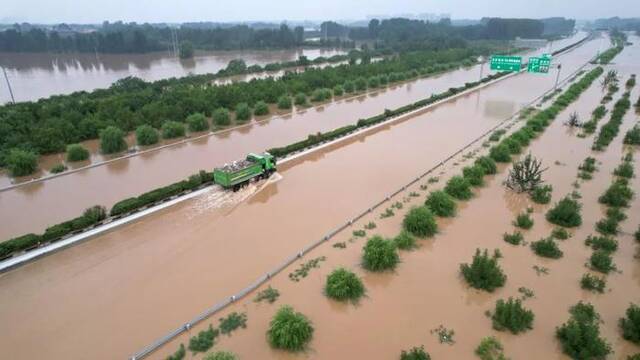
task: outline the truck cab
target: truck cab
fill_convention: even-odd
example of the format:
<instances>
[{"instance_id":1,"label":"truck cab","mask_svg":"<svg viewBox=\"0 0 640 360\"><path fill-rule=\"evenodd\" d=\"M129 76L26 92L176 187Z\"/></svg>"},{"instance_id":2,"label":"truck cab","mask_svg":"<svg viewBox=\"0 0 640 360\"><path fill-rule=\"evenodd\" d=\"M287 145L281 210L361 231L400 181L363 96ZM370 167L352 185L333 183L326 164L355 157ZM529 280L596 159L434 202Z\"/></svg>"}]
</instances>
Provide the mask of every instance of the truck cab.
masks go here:
<instances>
[{"instance_id":1,"label":"truck cab","mask_svg":"<svg viewBox=\"0 0 640 360\"><path fill-rule=\"evenodd\" d=\"M276 170L276 158L267 152L261 154L256 154L252 153L248 154L246 160L252 162L261 164L265 173L270 174Z\"/></svg>"}]
</instances>

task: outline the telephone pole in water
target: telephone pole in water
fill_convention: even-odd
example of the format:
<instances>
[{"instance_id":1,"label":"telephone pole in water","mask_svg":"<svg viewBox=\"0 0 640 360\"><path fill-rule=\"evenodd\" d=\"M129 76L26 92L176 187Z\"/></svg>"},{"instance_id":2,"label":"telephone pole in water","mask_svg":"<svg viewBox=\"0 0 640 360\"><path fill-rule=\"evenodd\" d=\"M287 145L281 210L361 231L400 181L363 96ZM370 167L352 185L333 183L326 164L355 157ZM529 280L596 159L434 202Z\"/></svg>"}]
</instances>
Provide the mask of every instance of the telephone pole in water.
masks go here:
<instances>
[{"instance_id":1,"label":"telephone pole in water","mask_svg":"<svg viewBox=\"0 0 640 360\"><path fill-rule=\"evenodd\" d=\"M8 87L11 98L12 103L15 104L15 101L11 86L6 71L4 67L2 67L2 70Z\"/></svg>"}]
</instances>

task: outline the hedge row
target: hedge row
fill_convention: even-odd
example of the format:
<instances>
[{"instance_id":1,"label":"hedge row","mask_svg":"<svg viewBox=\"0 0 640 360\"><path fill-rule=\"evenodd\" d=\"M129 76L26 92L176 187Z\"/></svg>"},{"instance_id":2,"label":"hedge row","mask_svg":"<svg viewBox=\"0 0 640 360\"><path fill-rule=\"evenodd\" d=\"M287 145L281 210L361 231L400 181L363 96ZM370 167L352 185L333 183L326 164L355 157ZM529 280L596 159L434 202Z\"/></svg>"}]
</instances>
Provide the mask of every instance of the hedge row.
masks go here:
<instances>
[{"instance_id":1,"label":"hedge row","mask_svg":"<svg viewBox=\"0 0 640 360\"><path fill-rule=\"evenodd\" d=\"M30 249L37 246L42 243L57 241L70 234L78 232L96 224L107 218L107 212L104 207L96 205L85 210L82 216L49 227L40 235L31 233L5 241L0 244L0 258L4 258L16 252ZM137 197L129 198L116 203L111 209L109 216L117 216L143 207L179 194L187 190L192 190L204 183L212 182L213 178L213 173L201 171L199 173L191 176L187 179L143 194Z\"/></svg>"},{"instance_id":2,"label":"hedge row","mask_svg":"<svg viewBox=\"0 0 640 360\"><path fill-rule=\"evenodd\" d=\"M629 98L630 94L628 90L614 105L609 121L601 127L592 147L592 150L603 151L619 133L619 128L623 121L623 117L630 107L631 105Z\"/></svg>"},{"instance_id":3,"label":"hedge row","mask_svg":"<svg viewBox=\"0 0 640 360\"><path fill-rule=\"evenodd\" d=\"M465 90L508 74L505 72L490 75L479 81L467 83L463 86L450 89L440 94L434 94L430 97L401 107L393 110L386 109L384 113L365 119L361 119L354 125L349 125L324 133L319 132L316 134L309 135L307 139L299 141L283 147L273 148L266 150L271 154L277 157L282 157L309 147L344 136L358 129L368 127L382 122L394 117L423 107L447 98Z\"/></svg>"}]
</instances>

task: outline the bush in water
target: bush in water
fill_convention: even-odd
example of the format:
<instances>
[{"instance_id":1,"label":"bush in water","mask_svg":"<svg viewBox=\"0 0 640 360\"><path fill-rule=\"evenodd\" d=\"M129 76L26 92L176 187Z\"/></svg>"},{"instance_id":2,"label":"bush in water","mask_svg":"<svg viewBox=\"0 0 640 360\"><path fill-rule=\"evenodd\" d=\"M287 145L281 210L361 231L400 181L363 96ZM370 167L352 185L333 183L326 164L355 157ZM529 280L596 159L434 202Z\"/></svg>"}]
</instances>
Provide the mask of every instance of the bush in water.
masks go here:
<instances>
[{"instance_id":1,"label":"bush in water","mask_svg":"<svg viewBox=\"0 0 640 360\"><path fill-rule=\"evenodd\" d=\"M481 186L485 183L483 178L485 174L484 168L478 165L472 166L463 168L463 177L473 186Z\"/></svg>"},{"instance_id":2,"label":"bush in water","mask_svg":"<svg viewBox=\"0 0 640 360\"><path fill-rule=\"evenodd\" d=\"M237 104L236 109L235 107L236 120L242 122L246 121L250 119L252 114L251 109L248 104L243 102L244 103L241 103Z\"/></svg>"},{"instance_id":3,"label":"bush in water","mask_svg":"<svg viewBox=\"0 0 640 360\"><path fill-rule=\"evenodd\" d=\"M532 325L534 318L533 312L523 307L520 299L514 299L510 297L507 301L501 299L497 301L493 315L492 313L493 328L499 331L507 330L514 334L517 334L532 329Z\"/></svg>"},{"instance_id":4,"label":"bush in water","mask_svg":"<svg viewBox=\"0 0 640 360\"><path fill-rule=\"evenodd\" d=\"M213 121L215 125L220 126L227 126L231 124L231 120L229 112L226 108L220 108L216 109L213 113Z\"/></svg>"},{"instance_id":5,"label":"bush in water","mask_svg":"<svg viewBox=\"0 0 640 360\"><path fill-rule=\"evenodd\" d=\"M165 139L171 139L185 136L185 128L184 124L179 122L173 121L168 121L163 124L161 128L162 136Z\"/></svg>"},{"instance_id":6,"label":"bush in water","mask_svg":"<svg viewBox=\"0 0 640 360\"><path fill-rule=\"evenodd\" d=\"M200 331L196 336L191 337L189 342L188 349L195 353L198 352L205 352L209 350L214 344L215 340L219 335L219 330L212 327L210 324L207 330Z\"/></svg>"},{"instance_id":7,"label":"bush in water","mask_svg":"<svg viewBox=\"0 0 640 360\"><path fill-rule=\"evenodd\" d=\"M482 252L477 248L471 264L461 264L460 268L463 276L469 285L477 289L481 289L486 291L491 292L497 288L503 286L506 281L506 276L498 264L498 258L497 253L490 257L486 249Z\"/></svg>"},{"instance_id":8,"label":"bush in water","mask_svg":"<svg viewBox=\"0 0 640 360\"><path fill-rule=\"evenodd\" d=\"M606 277L600 277L586 273L582 277L580 283L582 289L588 290L594 292L603 293L606 286Z\"/></svg>"},{"instance_id":9,"label":"bush in water","mask_svg":"<svg viewBox=\"0 0 640 360\"><path fill-rule=\"evenodd\" d=\"M546 215L546 219L550 222L557 225L567 227L578 227L582 222L581 213L580 215L581 205L577 201L567 196L558 202L555 207L549 210Z\"/></svg>"},{"instance_id":10,"label":"bush in water","mask_svg":"<svg viewBox=\"0 0 640 360\"><path fill-rule=\"evenodd\" d=\"M425 206L431 210L435 215L443 217L451 217L455 216L457 206L455 201L450 195L443 191L440 190L436 191L432 191L427 198L425 202Z\"/></svg>"},{"instance_id":11,"label":"bush in water","mask_svg":"<svg viewBox=\"0 0 640 360\"><path fill-rule=\"evenodd\" d=\"M556 242L551 238L545 238L547 239L542 239L531 243L531 247L534 252L539 256L549 258L557 259L563 257L563 252L559 248Z\"/></svg>"},{"instance_id":12,"label":"bush in water","mask_svg":"<svg viewBox=\"0 0 640 360\"><path fill-rule=\"evenodd\" d=\"M72 144L67 146L66 157L67 162L74 162L87 160L89 157L89 151L80 144Z\"/></svg>"},{"instance_id":13,"label":"bush in water","mask_svg":"<svg viewBox=\"0 0 640 360\"><path fill-rule=\"evenodd\" d=\"M434 236L438 231L438 227L433 214L429 209L423 206L424 207L414 207L406 214L403 220L403 229L413 235L422 238Z\"/></svg>"},{"instance_id":14,"label":"bush in water","mask_svg":"<svg viewBox=\"0 0 640 360\"><path fill-rule=\"evenodd\" d=\"M314 329L311 323L307 317L299 312L295 312L291 306L285 305L279 309L271 321L267 334L268 341L272 347L292 351L299 351L305 349L313 335Z\"/></svg>"},{"instance_id":15,"label":"bush in water","mask_svg":"<svg viewBox=\"0 0 640 360\"><path fill-rule=\"evenodd\" d=\"M268 105L263 101L258 101L254 106L254 115L259 116L261 116L268 115L270 111Z\"/></svg>"},{"instance_id":16,"label":"bush in water","mask_svg":"<svg viewBox=\"0 0 640 360\"><path fill-rule=\"evenodd\" d=\"M611 353L611 346L599 335L599 317L592 305L580 302L570 309L571 316L569 320L561 326L556 328L556 337L560 341L564 353L574 359L604 359L607 355Z\"/></svg>"},{"instance_id":17,"label":"bush in water","mask_svg":"<svg viewBox=\"0 0 640 360\"><path fill-rule=\"evenodd\" d=\"M127 145L124 139L124 135L123 131L116 127L112 126L109 126L104 129L100 131L100 145L101 151L105 154L110 154L119 152L123 151L127 149Z\"/></svg>"},{"instance_id":18,"label":"bush in water","mask_svg":"<svg viewBox=\"0 0 640 360\"><path fill-rule=\"evenodd\" d=\"M282 110L291 109L292 107L292 102L291 97L284 95L285 96L281 96L278 100L277 107Z\"/></svg>"},{"instance_id":19,"label":"bush in water","mask_svg":"<svg viewBox=\"0 0 640 360\"><path fill-rule=\"evenodd\" d=\"M497 338L492 336L483 338L478 346L475 350L475 354L482 360L507 360L503 353L503 347Z\"/></svg>"},{"instance_id":20,"label":"bush in water","mask_svg":"<svg viewBox=\"0 0 640 360\"><path fill-rule=\"evenodd\" d=\"M548 204L551 200L552 186L550 185L545 185L543 186L538 186L533 189L530 194L531 200L539 204Z\"/></svg>"},{"instance_id":21,"label":"bush in water","mask_svg":"<svg viewBox=\"0 0 640 360\"><path fill-rule=\"evenodd\" d=\"M55 165L50 169L50 171L52 174L57 174L63 172L67 170L67 167L63 164L60 163Z\"/></svg>"},{"instance_id":22,"label":"bush in water","mask_svg":"<svg viewBox=\"0 0 640 360\"><path fill-rule=\"evenodd\" d=\"M195 113L190 115L186 118L186 122L188 126L190 132L199 132L209 130L210 126L208 121L204 114L200 113Z\"/></svg>"},{"instance_id":23,"label":"bush in water","mask_svg":"<svg viewBox=\"0 0 640 360\"><path fill-rule=\"evenodd\" d=\"M419 346L421 347L414 347L408 351L403 350L400 356L400 360L430 360L431 358L429 354L424 350L424 346Z\"/></svg>"},{"instance_id":24,"label":"bush in water","mask_svg":"<svg viewBox=\"0 0 640 360\"><path fill-rule=\"evenodd\" d=\"M147 146L156 144L159 140L159 136L157 131L149 125L140 125L136 130L136 141L139 146Z\"/></svg>"},{"instance_id":25,"label":"bush in water","mask_svg":"<svg viewBox=\"0 0 640 360\"><path fill-rule=\"evenodd\" d=\"M449 180L445 186L444 191L451 196L459 200L467 200L474 196L472 190L471 192L470 184L468 180L461 176L453 176Z\"/></svg>"},{"instance_id":26,"label":"bush in water","mask_svg":"<svg viewBox=\"0 0 640 360\"><path fill-rule=\"evenodd\" d=\"M362 265L366 269L372 271L381 271L394 269L400 260L397 252L395 243L391 240L385 239L377 235L369 239L363 249Z\"/></svg>"},{"instance_id":27,"label":"bush in water","mask_svg":"<svg viewBox=\"0 0 640 360\"><path fill-rule=\"evenodd\" d=\"M507 233L503 234L503 239L504 241L513 245L519 245L523 242L524 238L521 232L515 231L514 233L510 234Z\"/></svg>"},{"instance_id":28,"label":"bush in water","mask_svg":"<svg viewBox=\"0 0 640 360\"><path fill-rule=\"evenodd\" d=\"M497 166L495 161L490 157L486 156L482 156L475 160L475 164L483 168L485 174L489 175L496 174L497 172Z\"/></svg>"},{"instance_id":29,"label":"bush in water","mask_svg":"<svg viewBox=\"0 0 640 360\"><path fill-rule=\"evenodd\" d=\"M417 247L415 238L409 233L403 229L393 240L396 245L397 248L404 250L409 250L413 249Z\"/></svg>"},{"instance_id":30,"label":"bush in water","mask_svg":"<svg viewBox=\"0 0 640 360\"><path fill-rule=\"evenodd\" d=\"M529 213L520 213L516 218L513 223L514 226L524 229L530 229L534 224L534 220L530 217Z\"/></svg>"},{"instance_id":31,"label":"bush in water","mask_svg":"<svg viewBox=\"0 0 640 360\"><path fill-rule=\"evenodd\" d=\"M623 335L623 338L636 344L640 344L640 307L637 305L632 303L626 310L626 317L619 319L619 325Z\"/></svg>"},{"instance_id":32,"label":"bush in water","mask_svg":"<svg viewBox=\"0 0 640 360\"><path fill-rule=\"evenodd\" d=\"M218 351L206 355L203 359L204 360L238 360L238 359L236 355L230 352L224 351Z\"/></svg>"},{"instance_id":33,"label":"bush in water","mask_svg":"<svg viewBox=\"0 0 640 360\"><path fill-rule=\"evenodd\" d=\"M511 162L511 153L506 145L502 144L498 144L500 145L493 146L490 150L489 156L496 162L502 163L506 163Z\"/></svg>"},{"instance_id":34,"label":"bush in water","mask_svg":"<svg viewBox=\"0 0 640 360\"><path fill-rule=\"evenodd\" d=\"M307 105L307 98L305 94L303 93L299 93L295 95L294 100L295 105L299 106L303 106Z\"/></svg>"},{"instance_id":35,"label":"bush in water","mask_svg":"<svg viewBox=\"0 0 640 360\"><path fill-rule=\"evenodd\" d=\"M365 294L365 288L361 279L354 273L344 268L337 268L332 273L327 276L325 287L325 294L331 298L340 301L357 301Z\"/></svg>"},{"instance_id":36,"label":"bush in water","mask_svg":"<svg viewBox=\"0 0 640 360\"><path fill-rule=\"evenodd\" d=\"M616 269L609 251L604 250L600 249L593 252L591 256L589 261L592 269L606 274Z\"/></svg>"}]
</instances>

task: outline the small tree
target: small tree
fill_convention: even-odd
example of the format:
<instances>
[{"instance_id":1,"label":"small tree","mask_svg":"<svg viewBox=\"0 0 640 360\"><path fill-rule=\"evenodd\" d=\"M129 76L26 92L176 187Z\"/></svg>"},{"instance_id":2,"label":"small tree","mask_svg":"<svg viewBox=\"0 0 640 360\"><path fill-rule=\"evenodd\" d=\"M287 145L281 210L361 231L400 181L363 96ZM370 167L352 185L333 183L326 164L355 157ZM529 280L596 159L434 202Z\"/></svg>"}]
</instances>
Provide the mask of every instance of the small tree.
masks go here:
<instances>
[{"instance_id":1,"label":"small tree","mask_svg":"<svg viewBox=\"0 0 640 360\"><path fill-rule=\"evenodd\" d=\"M427 207L414 207L406 214L403 220L403 228L411 234L421 238L434 236L437 233L438 229L433 213Z\"/></svg>"},{"instance_id":2,"label":"small tree","mask_svg":"<svg viewBox=\"0 0 640 360\"><path fill-rule=\"evenodd\" d=\"M499 331L507 330L514 334L517 334L533 328L532 325L534 318L533 312L523 307L520 299L514 299L510 297L506 302L502 299L498 300L493 315L492 313L493 328Z\"/></svg>"},{"instance_id":3,"label":"small tree","mask_svg":"<svg viewBox=\"0 0 640 360\"><path fill-rule=\"evenodd\" d=\"M158 143L159 139L158 132L154 128L149 125L140 125L136 130L136 140L138 145L143 146L147 146L152 145Z\"/></svg>"},{"instance_id":4,"label":"small tree","mask_svg":"<svg viewBox=\"0 0 640 360\"><path fill-rule=\"evenodd\" d=\"M344 88L340 85L335 85L333 89L333 95L337 97L342 96L344 93Z\"/></svg>"},{"instance_id":5,"label":"small tree","mask_svg":"<svg viewBox=\"0 0 640 360\"><path fill-rule=\"evenodd\" d=\"M468 180L461 176L453 176L449 180L445 186L444 191L451 196L459 200L467 200L474 196L472 190L471 192L470 184Z\"/></svg>"},{"instance_id":6,"label":"small tree","mask_svg":"<svg viewBox=\"0 0 640 360\"><path fill-rule=\"evenodd\" d=\"M497 338L492 336L483 338L478 346L475 350L475 354L482 360L507 360L503 353L503 347Z\"/></svg>"},{"instance_id":7,"label":"small tree","mask_svg":"<svg viewBox=\"0 0 640 360\"><path fill-rule=\"evenodd\" d=\"M225 108L217 108L213 113L213 122L218 126L227 126L231 124L231 121L229 111Z\"/></svg>"},{"instance_id":8,"label":"small tree","mask_svg":"<svg viewBox=\"0 0 640 360\"><path fill-rule=\"evenodd\" d=\"M469 285L477 289L481 289L486 291L491 292L497 288L503 286L506 281L506 276L498 264L498 258L497 253L490 257L486 249L482 252L477 248L471 264L461 264L460 268L463 276Z\"/></svg>"},{"instance_id":9,"label":"small tree","mask_svg":"<svg viewBox=\"0 0 640 360\"><path fill-rule=\"evenodd\" d=\"M280 97L279 96L277 105L278 109L286 110L287 109L291 109L292 107L292 102L290 97L286 95L284 95Z\"/></svg>"},{"instance_id":10,"label":"small tree","mask_svg":"<svg viewBox=\"0 0 640 360\"><path fill-rule=\"evenodd\" d=\"M556 336L561 343L563 352L574 359L604 359L607 355L611 353L611 347L605 340L600 337L599 330L599 317L591 304L585 304L581 302L570 309L571 317L567 322L556 329Z\"/></svg>"},{"instance_id":11,"label":"small tree","mask_svg":"<svg viewBox=\"0 0 640 360\"><path fill-rule=\"evenodd\" d=\"M549 258L557 259L563 257L563 252L559 248L556 242L551 238L542 239L531 243L531 247L534 252L539 256Z\"/></svg>"},{"instance_id":12,"label":"small tree","mask_svg":"<svg viewBox=\"0 0 640 360\"><path fill-rule=\"evenodd\" d=\"M189 131L194 132L199 132L209 130L210 126L208 121L204 114L200 113L195 113L190 115L186 118L186 122L189 128Z\"/></svg>"},{"instance_id":13,"label":"small tree","mask_svg":"<svg viewBox=\"0 0 640 360\"><path fill-rule=\"evenodd\" d=\"M427 198L425 202L425 206L431 210L435 215L443 217L453 217L456 213L456 209L457 205L453 198L444 191L439 190L437 191L432 191Z\"/></svg>"},{"instance_id":14,"label":"small tree","mask_svg":"<svg viewBox=\"0 0 640 360\"><path fill-rule=\"evenodd\" d=\"M409 250L413 249L417 246L415 238L409 233L403 229L393 240L396 245L397 248L403 250Z\"/></svg>"},{"instance_id":15,"label":"small tree","mask_svg":"<svg viewBox=\"0 0 640 360\"><path fill-rule=\"evenodd\" d=\"M271 346L275 348L293 351L299 351L304 349L311 339L314 331L314 329L308 318L299 312L295 312L291 306L285 305L279 309L271 321L269 329L267 332L267 337Z\"/></svg>"},{"instance_id":16,"label":"small tree","mask_svg":"<svg viewBox=\"0 0 640 360\"><path fill-rule=\"evenodd\" d=\"M548 169L542 167L542 162L529 154L523 159L514 163L512 168L509 172L509 174L505 184L508 188L517 192L530 192L542 184L542 173Z\"/></svg>"},{"instance_id":17,"label":"small tree","mask_svg":"<svg viewBox=\"0 0 640 360\"><path fill-rule=\"evenodd\" d=\"M524 229L530 229L534 224L534 220L530 217L529 213L525 212L526 213L522 213L517 216L513 223L514 226Z\"/></svg>"},{"instance_id":18,"label":"small tree","mask_svg":"<svg viewBox=\"0 0 640 360\"><path fill-rule=\"evenodd\" d=\"M100 131L100 145L101 151L105 154L110 154L119 152L123 151L127 149L127 144L124 139L124 133L118 128L113 126L109 126L104 129Z\"/></svg>"},{"instance_id":19,"label":"small tree","mask_svg":"<svg viewBox=\"0 0 640 360\"><path fill-rule=\"evenodd\" d=\"M262 116L267 115L270 113L268 105L263 101L258 101L254 106L254 115L258 116Z\"/></svg>"},{"instance_id":20,"label":"small tree","mask_svg":"<svg viewBox=\"0 0 640 360\"><path fill-rule=\"evenodd\" d=\"M194 50L193 45L190 41L184 41L180 43L179 54L179 58L184 59L192 58L194 54Z\"/></svg>"},{"instance_id":21,"label":"small tree","mask_svg":"<svg viewBox=\"0 0 640 360\"><path fill-rule=\"evenodd\" d=\"M357 301L365 294L365 288L360 278L354 273L344 268L337 268L327 278L325 286L325 294L331 298L340 301Z\"/></svg>"},{"instance_id":22,"label":"small tree","mask_svg":"<svg viewBox=\"0 0 640 360\"><path fill-rule=\"evenodd\" d=\"M294 102L296 106L303 106L307 105L307 98L305 94L303 93L297 93L294 98Z\"/></svg>"},{"instance_id":23,"label":"small tree","mask_svg":"<svg viewBox=\"0 0 640 360\"><path fill-rule=\"evenodd\" d=\"M68 162L72 162L83 161L88 159L90 155L89 151L80 144L72 144L67 146L67 151L66 158Z\"/></svg>"},{"instance_id":24,"label":"small tree","mask_svg":"<svg viewBox=\"0 0 640 360\"><path fill-rule=\"evenodd\" d=\"M574 113L571 113L568 120L565 124L565 125L573 128L574 127L582 127L582 122L580 122L578 113L576 112L572 112Z\"/></svg>"},{"instance_id":25,"label":"small tree","mask_svg":"<svg viewBox=\"0 0 640 360\"><path fill-rule=\"evenodd\" d=\"M493 146L490 150L489 156L496 162L501 163L506 163L511 162L511 153L506 145L502 144L498 144L500 145Z\"/></svg>"},{"instance_id":26,"label":"small tree","mask_svg":"<svg viewBox=\"0 0 640 360\"><path fill-rule=\"evenodd\" d=\"M604 250L597 250L592 253L589 261L592 269L606 274L616 269L615 264L614 266L613 260L609 252Z\"/></svg>"},{"instance_id":27,"label":"small tree","mask_svg":"<svg viewBox=\"0 0 640 360\"><path fill-rule=\"evenodd\" d=\"M485 174L489 175L496 174L497 172L497 166L495 161L490 157L486 156L483 156L476 159L475 164L483 168Z\"/></svg>"},{"instance_id":28,"label":"small tree","mask_svg":"<svg viewBox=\"0 0 640 360\"><path fill-rule=\"evenodd\" d=\"M403 350L400 356L400 360L430 360L431 358L429 354L430 353L425 352L424 347L425 346L421 346L419 347L414 347L408 351Z\"/></svg>"},{"instance_id":29,"label":"small tree","mask_svg":"<svg viewBox=\"0 0 640 360\"><path fill-rule=\"evenodd\" d=\"M603 293L606 286L606 280L604 277L600 277L586 273L582 277L580 283L582 289L588 290L594 292Z\"/></svg>"},{"instance_id":30,"label":"small tree","mask_svg":"<svg viewBox=\"0 0 640 360\"><path fill-rule=\"evenodd\" d=\"M36 171L38 167L37 162L37 155L32 152L19 149L11 149L8 154L6 158L7 167L9 171L12 176L25 176L31 174Z\"/></svg>"},{"instance_id":31,"label":"small tree","mask_svg":"<svg viewBox=\"0 0 640 360\"><path fill-rule=\"evenodd\" d=\"M551 201L552 185L544 185L542 186L538 186L534 187L530 194L531 200L539 204L547 204Z\"/></svg>"},{"instance_id":32,"label":"small tree","mask_svg":"<svg viewBox=\"0 0 640 360\"><path fill-rule=\"evenodd\" d=\"M179 122L173 121L168 121L163 124L161 128L162 136L165 139L171 139L185 136L185 128L184 124Z\"/></svg>"},{"instance_id":33,"label":"small tree","mask_svg":"<svg viewBox=\"0 0 640 360\"><path fill-rule=\"evenodd\" d=\"M384 239L380 236L376 235L369 239L363 249L362 265L366 269L374 272L388 270L395 268L399 261L399 257L396 250L396 246L392 240Z\"/></svg>"},{"instance_id":34,"label":"small tree","mask_svg":"<svg viewBox=\"0 0 640 360\"><path fill-rule=\"evenodd\" d=\"M241 121L246 121L250 119L251 117L251 110L248 104L243 102L244 103L239 103L236 107L235 111L236 115L236 120Z\"/></svg>"},{"instance_id":35,"label":"small tree","mask_svg":"<svg viewBox=\"0 0 640 360\"><path fill-rule=\"evenodd\" d=\"M555 207L548 211L545 218L550 222L557 225L567 227L578 227L582 222L581 213L580 215L581 205L577 201L567 196L558 202Z\"/></svg>"},{"instance_id":36,"label":"small tree","mask_svg":"<svg viewBox=\"0 0 640 360\"><path fill-rule=\"evenodd\" d=\"M463 168L463 177L473 186L481 186L485 183L483 178L485 174L484 168L478 165L472 166Z\"/></svg>"},{"instance_id":37,"label":"small tree","mask_svg":"<svg viewBox=\"0 0 640 360\"><path fill-rule=\"evenodd\" d=\"M636 344L640 344L640 307L637 305L632 303L626 310L626 317L619 320L619 325L623 335L623 338Z\"/></svg>"}]
</instances>

